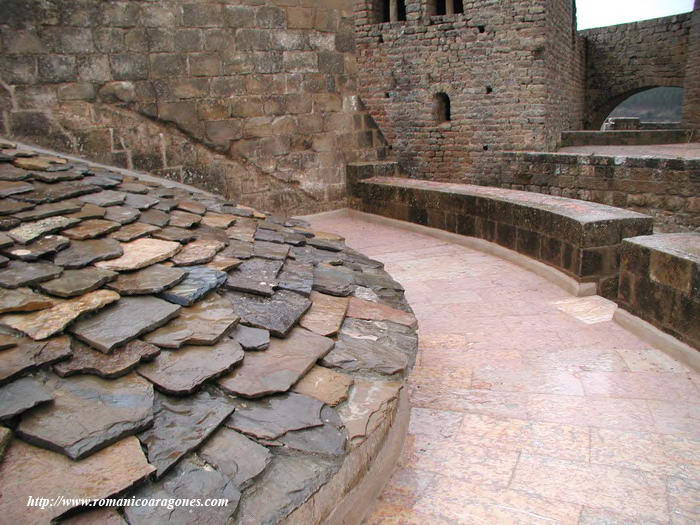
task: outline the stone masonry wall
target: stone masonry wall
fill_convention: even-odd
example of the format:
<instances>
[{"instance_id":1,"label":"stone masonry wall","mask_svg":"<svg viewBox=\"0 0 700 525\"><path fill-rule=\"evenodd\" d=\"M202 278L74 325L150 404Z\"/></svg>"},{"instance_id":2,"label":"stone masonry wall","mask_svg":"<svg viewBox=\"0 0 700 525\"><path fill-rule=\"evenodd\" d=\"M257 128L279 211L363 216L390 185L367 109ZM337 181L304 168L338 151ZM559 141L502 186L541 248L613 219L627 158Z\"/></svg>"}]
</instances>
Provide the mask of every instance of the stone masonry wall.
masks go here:
<instances>
[{"instance_id":1,"label":"stone masonry wall","mask_svg":"<svg viewBox=\"0 0 700 525\"><path fill-rule=\"evenodd\" d=\"M427 0L406 0L406 22L380 23L377 14L380 3L374 0L357 0L356 5L356 22L359 93L390 143L402 168L414 177L452 180L475 166L490 162L490 151L521 149L553 149L560 131L578 127L581 118L583 47L575 35L572 0L465 0L463 14L432 16L432 3ZM439 123L434 116L434 95L445 92L450 98L451 121Z\"/></svg>"},{"instance_id":2,"label":"stone masonry wall","mask_svg":"<svg viewBox=\"0 0 700 525\"><path fill-rule=\"evenodd\" d=\"M141 0L106 2L99 0L3 0L0 21L0 133L112 164L146 170L213 190L258 207L296 213L317 211L342 206L345 198L345 163L384 158L386 142L357 97L354 31L351 6L339 0L242 0L222 2L203 0Z\"/></svg>"},{"instance_id":3,"label":"stone masonry wall","mask_svg":"<svg viewBox=\"0 0 700 525\"><path fill-rule=\"evenodd\" d=\"M692 24L690 32L690 40L688 48L688 56L685 83L684 114L684 124L688 127L696 129L700 129L700 0L695 0L695 5L692 17Z\"/></svg>"},{"instance_id":4,"label":"stone masonry wall","mask_svg":"<svg viewBox=\"0 0 700 525\"><path fill-rule=\"evenodd\" d=\"M460 182L536 192L595 202L629 209L654 217L656 231L663 232L700 231L700 160L645 158L635 158L528 152L504 152L494 156L494 160L490 167L484 167L479 173L465 176Z\"/></svg>"},{"instance_id":5,"label":"stone masonry wall","mask_svg":"<svg viewBox=\"0 0 700 525\"><path fill-rule=\"evenodd\" d=\"M662 86L671 87L684 87L687 65L692 65L688 60L688 43L692 19L692 13L588 30L579 33L586 41L587 66L586 71L586 110L584 122L586 129L599 129L610 112L620 103L630 96L645 89Z\"/></svg>"}]
</instances>

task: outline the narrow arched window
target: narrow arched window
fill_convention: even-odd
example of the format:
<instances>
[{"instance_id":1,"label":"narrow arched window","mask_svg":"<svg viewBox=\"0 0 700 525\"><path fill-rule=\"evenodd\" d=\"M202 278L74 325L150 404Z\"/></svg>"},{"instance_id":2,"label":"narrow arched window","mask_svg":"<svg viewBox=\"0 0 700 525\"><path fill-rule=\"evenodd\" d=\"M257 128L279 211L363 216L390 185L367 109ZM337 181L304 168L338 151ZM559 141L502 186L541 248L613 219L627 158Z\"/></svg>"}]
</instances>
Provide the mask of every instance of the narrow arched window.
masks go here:
<instances>
[{"instance_id":1,"label":"narrow arched window","mask_svg":"<svg viewBox=\"0 0 700 525\"><path fill-rule=\"evenodd\" d=\"M436 123L440 124L451 121L451 102L449 97L445 92L441 92L434 95L433 102L433 115Z\"/></svg>"},{"instance_id":2,"label":"narrow arched window","mask_svg":"<svg viewBox=\"0 0 700 525\"><path fill-rule=\"evenodd\" d=\"M439 16L443 15L458 14L464 13L464 7L463 0L433 0L433 14Z\"/></svg>"}]
</instances>

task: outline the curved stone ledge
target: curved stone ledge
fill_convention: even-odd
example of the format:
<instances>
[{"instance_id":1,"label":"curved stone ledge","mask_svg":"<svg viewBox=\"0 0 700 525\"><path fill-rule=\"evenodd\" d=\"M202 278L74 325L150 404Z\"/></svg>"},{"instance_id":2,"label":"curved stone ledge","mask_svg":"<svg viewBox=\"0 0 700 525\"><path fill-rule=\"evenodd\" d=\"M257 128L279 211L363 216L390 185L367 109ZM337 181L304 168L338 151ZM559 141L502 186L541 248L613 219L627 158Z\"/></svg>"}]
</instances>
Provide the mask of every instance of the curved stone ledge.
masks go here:
<instances>
[{"instance_id":1,"label":"curved stone ledge","mask_svg":"<svg viewBox=\"0 0 700 525\"><path fill-rule=\"evenodd\" d=\"M371 169L357 169L349 173L349 184L357 207L361 210L493 242L554 267L581 283L596 282L598 293L612 299L617 294L618 264L620 244L624 237L651 234L654 219L641 214L600 204L533 193L496 188L387 177L364 178L365 173L372 173Z\"/></svg>"},{"instance_id":2,"label":"curved stone ledge","mask_svg":"<svg viewBox=\"0 0 700 525\"><path fill-rule=\"evenodd\" d=\"M58 507L26 507L27 496L38 485L44 497L224 498L230 506L197 508L197 523L267 524L358 523L358 504L366 510L391 472L406 432L409 412L404 380L414 364L418 347L417 322L400 286L381 264L347 247L342 236L312 230L309 224L229 202L185 185L25 148L0 140L0 231L0 493L0 512L11 521L86 523L158 524L187 519L188 508L118 506L87 513L70 502ZM103 472L114 473L108 483Z\"/></svg>"}]
</instances>

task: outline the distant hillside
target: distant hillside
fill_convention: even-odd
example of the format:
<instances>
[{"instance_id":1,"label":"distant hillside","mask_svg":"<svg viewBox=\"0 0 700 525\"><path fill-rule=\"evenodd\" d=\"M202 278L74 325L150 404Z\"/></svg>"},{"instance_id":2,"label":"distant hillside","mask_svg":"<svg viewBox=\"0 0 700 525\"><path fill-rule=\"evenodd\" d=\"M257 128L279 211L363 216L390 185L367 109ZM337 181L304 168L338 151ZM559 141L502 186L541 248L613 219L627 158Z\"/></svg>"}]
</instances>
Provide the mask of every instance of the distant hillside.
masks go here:
<instances>
[{"instance_id":1,"label":"distant hillside","mask_svg":"<svg viewBox=\"0 0 700 525\"><path fill-rule=\"evenodd\" d=\"M683 88L676 88L660 87L644 91L630 97L617 107L610 115L610 117L639 117L642 121L657 122L678 122L682 120L682 112Z\"/></svg>"}]
</instances>

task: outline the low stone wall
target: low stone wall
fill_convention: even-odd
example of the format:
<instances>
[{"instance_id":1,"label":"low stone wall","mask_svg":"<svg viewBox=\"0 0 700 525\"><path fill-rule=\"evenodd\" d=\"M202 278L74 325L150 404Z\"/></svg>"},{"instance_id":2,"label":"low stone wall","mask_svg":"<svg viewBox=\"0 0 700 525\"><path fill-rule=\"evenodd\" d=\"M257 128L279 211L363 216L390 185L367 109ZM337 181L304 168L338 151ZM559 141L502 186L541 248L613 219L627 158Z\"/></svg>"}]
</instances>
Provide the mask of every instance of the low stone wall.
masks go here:
<instances>
[{"instance_id":1,"label":"low stone wall","mask_svg":"<svg viewBox=\"0 0 700 525\"><path fill-rule=\"evenodd\" d=\"M582 155L558 153L504 152L495 154L492 162L484 165L479 173L467 174L461 179L464 183L498 187L542 193L600 203L632 210L655 217L657 232L700 231L700 160L667 159L643 157L622 157Z\"/></svg>"},{"instance_id":2,"label":"low stone wall","mask_svg":"<svg viewBox=\"0 0 700 525\"><path fill-rule=\"evenodd\" d=\"M561 134L560 147L595 145L642 145L688 143L696 135L695 131L682 129L648 129L644 130L625 130L603 131L566 131Z\"/></svg>"},{"instance_id":3,"label":"low stone wall","mask_svg":"<svg viewBox=\"0 0 700 525\"><path fill-rule=\"evenodd\" d=\"M352 204L360 210L494 242L554 267L581 282L593 282L597 284L598 293L611 299L617 296L618 267L620 244L623 238L652 233L653 218L633 212L602 205L525 192L391 177L374 177L376 168L371 165L353 165L348 167L348 183Z\"/></svg>"},{"instance_id":4,"label":"low stone wall","mask_svg":"<svg viewBox=\"0 0 700 525\"><path fill-rule=\"evenodd\" d=\"M666 234L625 239L622 243L619 292L617 302L626 310L690 345L700 349L700 234L683 233L679 234Z\"/></svg>"}]
</instances>

